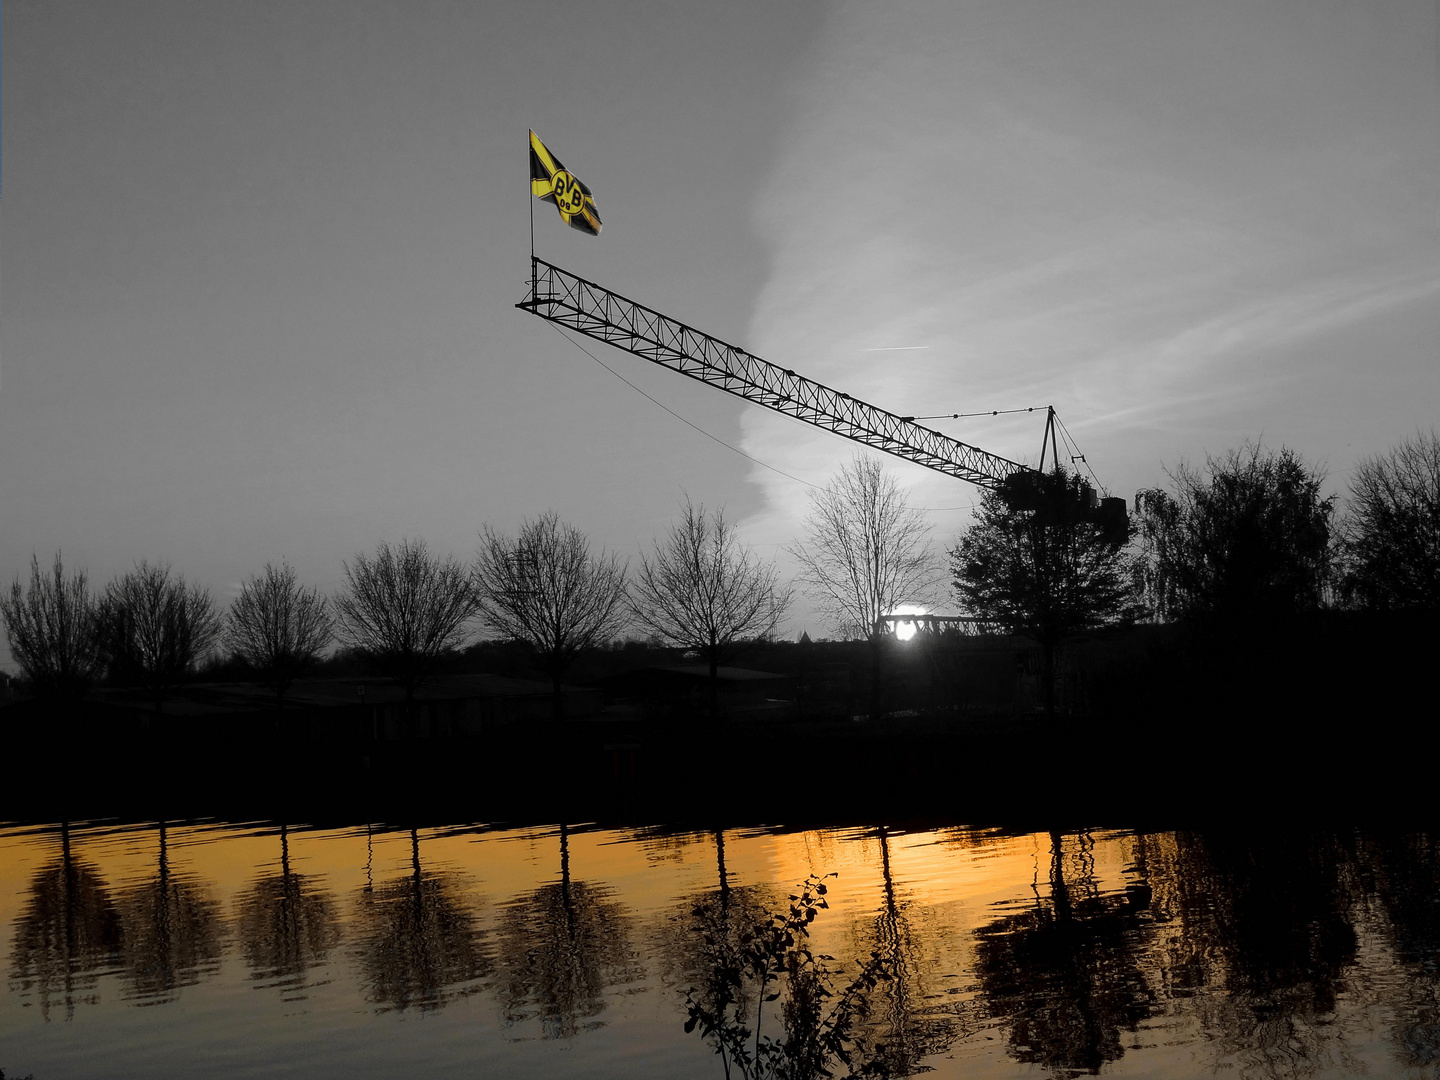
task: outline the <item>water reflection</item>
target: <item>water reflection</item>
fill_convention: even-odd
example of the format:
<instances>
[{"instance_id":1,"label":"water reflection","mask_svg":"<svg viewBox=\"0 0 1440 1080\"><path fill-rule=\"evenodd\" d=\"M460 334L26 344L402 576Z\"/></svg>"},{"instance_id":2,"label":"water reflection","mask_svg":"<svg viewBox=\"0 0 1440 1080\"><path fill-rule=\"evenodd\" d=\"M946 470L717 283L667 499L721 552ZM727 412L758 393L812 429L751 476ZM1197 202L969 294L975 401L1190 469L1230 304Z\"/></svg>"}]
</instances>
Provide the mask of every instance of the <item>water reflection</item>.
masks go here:
<instances>
[{"instance_id":1,"label":"water reflection","mask_svg":"<svg viewBox=\"0 0 1440 1080\"><path fill-rule=\"evenodd\" d=\"M880 907L873 917L861 921L853 933L858 953L878 954L889 977L875 986L866 1004L866 1043L873 1048L866 1065L881 1076L909 1076L923 1069L924 1058L944 1052L954 1041L978 1027L978 1018L972 1009L934 985L931 978L940 968L939 948L943 935L937 932L918 933L913 921L918 906L913 897L897 887L892 870L890 833L883 825L877 831L882 891Z\"/></svg>"},{"instance_id":2,"label":"water reflection","mask_svg":"<svg viewBox=\"0 0 1440 1080\"><path fill-rule=\"evenodd\" d=\"M1311 842L1262 832L1243 836L1178 834L1170 845L1152 852L1152 862L1164 856L1166 883L1159 914L1180 923L1180 935L1162 943L1156 957L1165 965L1174 956L1218 1060L1238 1062L1243 1075L1270 1078L1306 1077L1328 1068L1354 1069L1346 1026L1335 1022L1337 995L1357 955L1357 903L1347 854L1333 838Z\"/></svg>"},{"instance_id":3,"label":"water reflection","mask_svg":"<svg viewBox=\"0 0 1440 1080\"><path fill-rule=\"evenodd\" d=\"M504 971L498 991L507 1028L538 1018L543 1038L567 1038L582 1030L600 1027L606 990L639 981L645 974L631 942L632 930L626 907L614 899L611 888L584 880L571 880L568 829L562 824L559 834L560 880L507 903L499 924L499 952Z\"/></svg>"},{"instance_id":4,"label":"water reflection","mask_svg":"<svg viewBox=\"0 0 1440 1080\"><path fill-rule=\"evenodd\" d=\"M235 901L237 933L252 977L260 986L280 988L282 999L292 1003L306 999L308 970L324 963L341 938L332 895L317 886L312 879L291 870L287 826L280 825L280 872L262 875Z\"/></svg>"},{"instance_id":5,"label":"water reflection","mask_svg":"<svg viewBox=\"0 0 1440 1080\"><path fill-rule=\"evenodd\" d=\"M1141 970L1140 959L1151 893L1143 877L1121 896L1103 896L1097 887L1089 838L1082 835L1068 867L1061 834L1051 832L1047 896L1035 885L1033 903L1025 910L998 919L977 931L976 969L987 1011L1008 1026L1008 1051L1018 1062L1039 1064L1058 1076L1097 1071L1125 1054L1120 1032L1131 1032L1155 1010L1155 996Z\"/></svg>"},{"instance_id":6,"label":"water reflection","mask_svg":"<svg viewBox=\"0 0 1440 1080\"><path fill-rule=\"evenodd\" d=\"M376 886L368 884L361 889L356 912L360 939L355 951L366 999L386 1010L436 1010L457 997L479 992L494 963L463 882L453 873L422 869L417 829L411 829L411 873Z\"/></svg>"},{"instance_id":7,"label":"water reflection","mask_svg":"<svg viewBox=\"0 0 1440 1080\"><path fill-rule=\"evenodd\" d=\"M743 979L737 983L728 973L742 968L741 951L743 941L768 920L779 899L775 889L762 885L732 885L726 863L725 835L719 828L710 834L715 850L716 886L683 898L662 925L663 940L659 953L664 983L684 996L688 993L711 1015L720 1015L727 1007L742 1015L754 1014L754 984Z\"/></svg>"},{"instance_id":8,"label":"water reflection","mask_svg":"<svg viewBox=\"0 0 1440 1080\"><path fill-rule=\"evenodd\" d=\"M187 874L176 872L170 866L167 844L167 825L159 822L156 871L152 877L124 889L118 901L122 927L122 959L128 998L147 1005L160 1004L176 999L179 991L218 971L224 936L220 913L209 887Z\"/></svg>"},{"instance_id":9,"label":"water reflection","mask_svg":"<svg viewBox=\"0 0 1440 1080\"><path fill-rule=\"evenodd\" d=\"M1406 1067L1428 1070L1440 1078L1440 841L1430 835L1384 836L1369 839L1360 855L1359 866L1372 869L1374 887L1389 922L1396 959L1404 971L1404 977L1396 980L1393 1004L1396 1019L1394 1041L1397 1059Z\"/></svg>"},{"instance_id":10,"label":"water reflection","mask_svg":"<svg viewBox=\"0 0 1440 1080\"><path fill-rule=\"evenodd\" d=\"M264 1073L266 1061L301 1038L315 1043L337 1075L442 1074L461 1065L497 1075L546 1071L561 1051L572 1075L723 1075L713 1040L682 1033L690 1001L705 1015L746 1015L751 1048L761 997L744 951L794 903L786 898L811 874L831 887L815 925L815 979L772 971L761 1038L782 1041L795 1069L825 1062L821 1020L869 955L886 977L861 985L844 1044L857 1071L993 1078L1092 1073L1297 1080L1361 1074L1423 1080L1440 1078L1440 843L1434 835L1286 831L1023 834L962 830L904 836L885 829L685 831L661 850L650 831L616 831L594 846L565 826L540 841L551 879L535 888L534 843L465 843L401 832L366 861L364 832L278 829L257 839L252 827L158 825L0 829L0 933L10 997L0 1014L0 1060L41 1076L149 1075L148 1047L174 1047L223 1080ZM473 994L443 1019L460 1023L470 1040L441 1062L426 1058L432 1024L392 1024L375 1012L430 1013ZM325 1032L279 1003L314 1002L324 984ZM222 1015L229 1031L256 1032L252 1057L216 1026ZM63 1051L124 1029L101 1050ZM590 1035L602 1022L617 1023L609 1038ZM520 1046L528 1036L565 1045ZM638 993L653 978L665 993Z\"/></svg>"},{"instance_id":11,"label":"water reflection","mask_svg":"<svg viewBox=\"0 0 1440 1080\"><path fill-rule=\"evenodd\" d=\"M903 1077L930 1070L927 1062L977 1027L974 1012L961 1000L934 989L931 978L941 967L940 933L917 934L912 914L923 907L897 887L891 868L889 831L882 826L877 832L882 901L875 915L852 917L843 957L811 949L811 928L831 913L829 896L834 883L814 874L782 894L767 886L731 887L726 869L724 832L714 832L718 887L692 895L668 922L673 934L666 947L674 957L668 974L684 988L687 1032L696 1032L719 1054L726 1076L826 1077L842 1065L851 1076Z\"/></svg>"},{"instance_id":12,"label":"water reflection","mask_svg":"<svg viewBox=\"0 0 1440 1080\"><path fill-rule=\"evenodd\" d=\"M42 1016L49 1021L52 1004L64 1005L66 1020L73 1019L76 1003L95 1003L98 974L118 961L121 937L119 915L95 866L73 855L68 822L61 825L61 850L58 860L42 867L31 881L24 909L16 925L11 954L11 985L22 997L37 996Z\"/></svg>"}]
</instances>

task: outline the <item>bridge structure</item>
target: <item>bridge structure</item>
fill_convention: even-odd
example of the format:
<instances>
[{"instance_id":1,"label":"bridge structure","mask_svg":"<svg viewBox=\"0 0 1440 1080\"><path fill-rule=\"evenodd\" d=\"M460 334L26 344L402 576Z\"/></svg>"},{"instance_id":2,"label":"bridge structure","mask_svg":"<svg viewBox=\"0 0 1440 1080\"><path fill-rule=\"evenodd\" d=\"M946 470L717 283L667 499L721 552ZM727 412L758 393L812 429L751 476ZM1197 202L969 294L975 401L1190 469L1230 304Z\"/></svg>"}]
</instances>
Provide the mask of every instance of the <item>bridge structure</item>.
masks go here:
<instances>
[{"instance_id":1,"label":"bridge structure","mask_svg":"<svg viewBox=\"0 0 1440 1080\"><path fill-rule=\"evenodd\" d=\"M971 616L954 616L898 613L884 615L875 621L873 629L877 636L897 636L902 627L913 627L915 636L923 635L932 636L948 633L977 638L1006 632L994 622Z\"/></svg>"}]
</instances>

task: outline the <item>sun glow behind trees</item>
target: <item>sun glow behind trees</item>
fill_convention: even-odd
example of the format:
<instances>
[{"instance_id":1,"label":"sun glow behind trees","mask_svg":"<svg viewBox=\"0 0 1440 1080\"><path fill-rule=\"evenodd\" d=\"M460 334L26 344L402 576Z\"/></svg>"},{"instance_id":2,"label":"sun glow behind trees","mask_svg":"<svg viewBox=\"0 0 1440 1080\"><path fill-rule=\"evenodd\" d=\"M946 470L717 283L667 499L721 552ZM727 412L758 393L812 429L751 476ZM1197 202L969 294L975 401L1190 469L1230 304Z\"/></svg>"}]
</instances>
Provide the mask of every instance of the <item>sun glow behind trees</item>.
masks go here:
<instances>
[{"instance_id":1,"label":"sun glow behind trees","mask_svg":"<svg viewBox=\"0 0 1440 1080\"><path fill-rule=\"evenodd\" d=\"M918 631L917 623L912 620L899 619L896 623L895 636L898 640L903 642L912 640ZM891 613L898 616L911 615L923 615L929 613L925 607L919 605L903 603L895 606Z\"/></svg>"}]
</instances>

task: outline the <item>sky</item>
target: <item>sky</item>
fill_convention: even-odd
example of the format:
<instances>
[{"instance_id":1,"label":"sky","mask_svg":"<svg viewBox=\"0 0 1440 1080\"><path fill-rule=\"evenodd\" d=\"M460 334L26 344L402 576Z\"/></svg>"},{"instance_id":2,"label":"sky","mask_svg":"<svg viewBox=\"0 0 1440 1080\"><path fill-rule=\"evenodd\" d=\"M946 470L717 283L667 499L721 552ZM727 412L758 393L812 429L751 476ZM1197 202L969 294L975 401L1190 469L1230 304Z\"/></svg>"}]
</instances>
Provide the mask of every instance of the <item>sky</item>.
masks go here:
<instances>
[{"instance_id":1,"label":"sky","mask_svg":"<svg viewBox=\"0 0 1440 1080\"><path fill-rule=\"evenodd\" d=\"M352 555L408 536L468 559L484 524L506 532L549 509L632 561L670 526L685 495L740 522L742 537L789 573L809 494L854 453L850 444L587 340L589 355L551 325L522 311L532 226L537 255L750 352L900 414L933 415L1053 405L1102 487L1123 497L1166 482L1165 469L1259 439L1321 465L1340 494L1355 463L1436 422L1440 377L1440 57L1434 0L1311 0L720 4L184 3L63 4L5 0L0 42L0 582L62 554L98 586L142 559L166 562L225 602L268 561L289 560L304 582L335 592ZM571 230L528 194L528 128L592 189L605 227L598 239ZM968 523L977 489L894 459L885 462L947 547ZM1034 463L1044 430L1040 412L930 424L1003 457ZM802 602L785 631L830 632Z\"/></svg>"}]
</instances>

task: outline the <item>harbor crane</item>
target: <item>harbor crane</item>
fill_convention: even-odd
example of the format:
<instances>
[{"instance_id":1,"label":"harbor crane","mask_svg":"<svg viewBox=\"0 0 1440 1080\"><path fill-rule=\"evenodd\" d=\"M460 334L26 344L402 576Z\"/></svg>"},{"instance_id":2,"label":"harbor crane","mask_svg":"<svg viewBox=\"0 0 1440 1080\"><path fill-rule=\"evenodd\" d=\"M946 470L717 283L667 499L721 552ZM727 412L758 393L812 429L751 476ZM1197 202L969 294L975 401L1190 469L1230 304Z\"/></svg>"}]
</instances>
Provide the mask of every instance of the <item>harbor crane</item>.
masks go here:
<instances>
[{"instance_id":1,"label":"harbor crane","mask_svg":"<svg viewBox=\"0 0 1440 1080\"><path fill-rule=\"evenodd\" d=\"M1038 469L990 453L769 362L532 255L529 295L516 306L537 316L754 403L864 445L987 489L999 491L1010 505L1049 516L1078 514L1098 523L1117 546L1129 533L1124 499L1097 499L1093 488L1082 482L1057 486ZM1046 443L1042 443L1041 467L1055 421L1053 407L1047 415Z\"/></svg>"}]
</instances>

